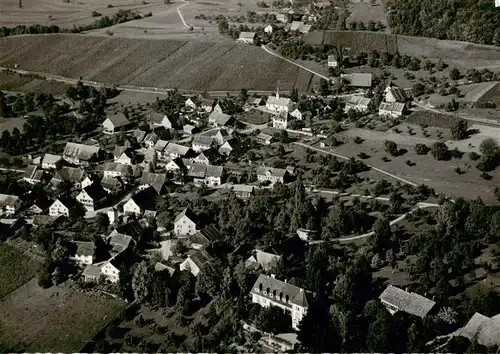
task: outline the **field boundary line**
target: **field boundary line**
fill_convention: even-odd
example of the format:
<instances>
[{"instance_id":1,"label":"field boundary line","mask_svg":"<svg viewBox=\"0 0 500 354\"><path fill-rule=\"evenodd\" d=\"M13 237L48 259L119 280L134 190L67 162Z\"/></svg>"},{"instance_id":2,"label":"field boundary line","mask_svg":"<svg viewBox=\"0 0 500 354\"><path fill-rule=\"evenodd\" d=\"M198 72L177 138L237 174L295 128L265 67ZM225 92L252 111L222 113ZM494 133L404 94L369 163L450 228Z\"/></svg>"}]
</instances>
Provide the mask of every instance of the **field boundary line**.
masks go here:
<instances>
[{"instance_id":1,"label":"field boundary line","mask_svg":"<svg viewBox=\"0 0 500 354\"><path fill-rule=\"evenodd\" d=\"M281 59L286 61L291 64L303 69L311 73L312 74L317 76L328 81L329 81L329 78L304 66L286 58L276 53L270 49L265 45L260 46L264 51L273 56Z\"/></svg>"}]
</instances>

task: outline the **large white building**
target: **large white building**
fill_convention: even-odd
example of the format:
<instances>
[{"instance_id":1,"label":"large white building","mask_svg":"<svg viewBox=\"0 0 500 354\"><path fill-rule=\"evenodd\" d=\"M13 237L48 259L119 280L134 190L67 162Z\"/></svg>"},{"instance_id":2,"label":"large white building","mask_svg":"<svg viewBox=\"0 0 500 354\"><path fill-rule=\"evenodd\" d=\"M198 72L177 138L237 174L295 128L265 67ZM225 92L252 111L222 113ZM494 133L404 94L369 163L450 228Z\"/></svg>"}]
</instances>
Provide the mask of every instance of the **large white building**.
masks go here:
<instances>
[{"instance_id":1,"label":"large white building","mask_svg":"<svg viewBox=\"0 0 500 354\"><path fill-rule=\"evenodd\" d=\"M266 102L266 108L271 111L277 112L286 111L287 113L291 111L293 107L293 101L289 98L280 97L279 92L277 89L276 96L269 96Z\"/></svg>"},{"instance_id":2,"label":"large white building","mask_svg":"<svg viewBox=\"0 0 500 354\"><path fill-rule=\"evenodd\" d=\"M197 232L198 222L198 216L188 208L185 209L177 215L174 221L174 232L177 236L184 235L192 235Z\"/></svg>"},{"instance_id":3,"label":"large white building","mask_svg":"<svg viewBox=\"0 0 500 354\"><path fill-rule=\"evenodd\" d=\"M308 303L306 291L303 289L288 283L274 278L274 276L269 276L262 274L260 274L250 293L252 297L252 302L264 307L275 306L291 313L292 321L292 327L298 331L300 322L307 312L308 307Z\"/></svg>"}]
</instances>

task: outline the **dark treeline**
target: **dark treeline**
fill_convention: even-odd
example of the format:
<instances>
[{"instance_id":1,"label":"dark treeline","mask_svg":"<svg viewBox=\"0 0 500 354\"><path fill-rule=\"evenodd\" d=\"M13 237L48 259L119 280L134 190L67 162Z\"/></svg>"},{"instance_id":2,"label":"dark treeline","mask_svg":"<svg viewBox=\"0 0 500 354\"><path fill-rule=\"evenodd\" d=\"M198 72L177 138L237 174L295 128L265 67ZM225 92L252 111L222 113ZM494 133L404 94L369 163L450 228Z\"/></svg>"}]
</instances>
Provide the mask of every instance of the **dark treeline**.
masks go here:
<instances>
[{"instance_id":1,"label":"dark treeline","mask_svg":"<svg viewBox=\"0 0 500 354\"><path fill-rule=\"evenodd\" d=\"M20 25L12 28L4 27L0 27L0 37L4 37L16 35L29 34L65 33L80 33L86 31L113 26L113 25L134 20L141 19L141 15L135 12L128 10L120 10L111 17L107 16L102 17L89 25L75 26L72 28L64 28L54 25L47 26L45 25L30 25L32 26Z\"/></svg>"}]
</instances>

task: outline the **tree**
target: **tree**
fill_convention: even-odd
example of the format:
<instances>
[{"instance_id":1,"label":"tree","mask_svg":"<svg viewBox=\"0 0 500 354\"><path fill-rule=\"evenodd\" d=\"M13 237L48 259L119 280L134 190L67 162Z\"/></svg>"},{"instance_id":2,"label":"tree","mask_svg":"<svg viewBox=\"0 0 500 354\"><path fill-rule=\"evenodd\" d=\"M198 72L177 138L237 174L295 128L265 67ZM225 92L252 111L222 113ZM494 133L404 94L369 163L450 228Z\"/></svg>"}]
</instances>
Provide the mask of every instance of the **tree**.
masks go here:
<instances>
[{"instance_id":1,"label":"tree","mask_svg":"<svg viewBox=\"0 0 500 354\"><path fill-rule=\"evenodd\" d=\"M145 303L149 295L149 283L150 275L153 271L146 261L142 261L136 265L133 271L132 282L131 284L135 299L140 303Z\"/></svg>"},{"instance_id":2,"label":"tree","mask_svg":"<svg viewBox=\"0 0 500 354\"><path fill-rule=\"evenodd\" d=\"M372 245L374 252L380 252L385 250L389 248L388 246L392 237L392 233L389 221L386 217L381 217L376 220L373 229L373 234L370 238L370 242Z\"/></svg>"},{"instance_id":3,"label":"tree","mask_svg":"<svg viewBox=\"0 0 500 354\"><path fill-rule=\"evenodd\" d=\"M239 98L241 102L245 103L248 99L248 90L244 88L240 90L240 93Z\"/></svg>"},{"instance_id":4,"label":"tree","mask_svg":"<svg viewBox=\"0 0 500 354\"><path fill-rule=\"evenodd\" d=\"M453 68L450 70L450 74L449 74L451 79L455 81L456 80L460 79L461 75L459 70L457 68Z\"/></svg>"},{"instance_id":5,"label":"tree","mask_svg":"<svg viewBox=\"0 0 500 354\"><path fill-rule=\"evenodd\" d=\"M329 93L330 92L329 85L328 81L322 78L321 77L320 82L319 92L321 96L326 97Z\"/></svg>"},{"instance_id":6,"label":"tree","mask_svg":"<svg viewBox=\"0 0 500 354\"><path fill-rule=\"evenodd\" d=\"M274 334L281 333L287 333L291 331L291 327L292 321L290 313L276 306L271 306L267 307L262 307L256 319L256 324L259 329L265 332Z\"/></svg>"},{"instance_id":7,"label":"tree","mask_svg":"<svg viewBox=\"0 0 500 354\"><path fill-rule=\"evenodd\" d=\"M500 201L500 187L496 187L494 191L494 195L497 201Z\"/></svg>"},{"instance_id":8,"label":"tree","mask_svg":"<svg viewBox=\"0 0 500 354\"><path fill-rule=\"evenodd\" d=\"M425 144L422 144L420 143L415 145L415 152L419 155L426 155L428 153L429 149Z\"/></svg>"},{"instance_id":9,"label":"tree","mask_svg":"<svg viewBox=\"0 0 500 354\"><path fill-rule=\"evenodd\" d=\"M495 140L491 138L487 138L481 142L479 149L482 154L487 157L497 157L499 153L499 148L497 143Z\"/></svg>"},{"instance_id":10,"label":"tree","mask_svg":"<svg viewBox=\"0 0 500 354\"><path fill-rule=\"evenodd\" d=\"M384 143L385 149L389 154L393 156L397 156L398 154L398 147L396 143L392 141L386 140Z\"/></svg>"},{"instance_id":11,"label":"tree","mask_svg":"<svg viewBox=\"0 0 500 354\"><path fill-rule=\"evenodd\" d=\"M441 142L436 142L432 145L431 150L431 152L433 156L436 160L445 160L449 159L450 155L448 148L445 143Z\"/></svg>"},{"instance_id":12,"label":"tree","mask_svg":"<svg viewBox=\"0 0 500 354\"><path fill-rule=\"evenodd\" d=\"M297 102L299 101L299 97L298 90L297 88L292 88L290 95L290 97L293 102Z\"/></svg>"},{"instance_id":13,"label":"tree","mask_svg":"<svg viewBox=\"0 0 500 354\"><path fill-rule=\"evenodd\" d=\"M461 119L461 120L456 121L451 128L452 137L457 140L466 139L468 136L468 124L466 120Z\"/></svg>"}]
</instances>

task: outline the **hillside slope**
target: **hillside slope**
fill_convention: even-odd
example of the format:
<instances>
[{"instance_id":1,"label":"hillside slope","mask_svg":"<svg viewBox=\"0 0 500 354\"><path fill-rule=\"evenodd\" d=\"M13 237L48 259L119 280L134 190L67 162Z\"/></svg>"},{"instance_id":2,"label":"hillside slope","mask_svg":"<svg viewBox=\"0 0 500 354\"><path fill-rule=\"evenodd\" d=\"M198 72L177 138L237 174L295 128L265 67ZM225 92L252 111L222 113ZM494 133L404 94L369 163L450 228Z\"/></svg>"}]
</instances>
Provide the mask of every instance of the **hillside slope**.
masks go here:
<instances>
[{"instance_id":1,"label":"hillside slope","mask_svg":"<svg viewBox=\"0 0 500 354\"><path fill-rule=\"evenodd\" d=\"M315 81L310 73L284 61L267 54L258 47L243 44L209 43L163 40L132 39L64 34L15 36L0 39L0 66L11 67L17 64L20 69L89 80L93 80L110 84L170 88L205 91L239 90L243 88L258 90L274 90L279 79L281 88L288 90L294 87L301 91L307 91Z\"/></svg>"}]
</instances>

